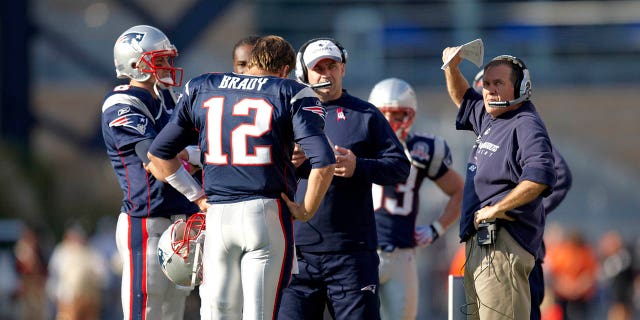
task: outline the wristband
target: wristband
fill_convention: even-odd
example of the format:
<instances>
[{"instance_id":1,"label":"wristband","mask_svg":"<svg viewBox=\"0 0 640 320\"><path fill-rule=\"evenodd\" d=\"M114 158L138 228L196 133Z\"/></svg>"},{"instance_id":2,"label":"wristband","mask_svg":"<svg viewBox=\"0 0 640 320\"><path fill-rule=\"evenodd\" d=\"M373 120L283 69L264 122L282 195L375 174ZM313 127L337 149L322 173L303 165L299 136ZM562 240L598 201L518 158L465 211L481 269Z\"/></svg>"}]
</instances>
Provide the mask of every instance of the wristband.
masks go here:
<instances>
[{"instance_id":1,"label":"wristband","mask_svg":"<svg viewBox=\"0 0 640 320\"><path fill-rule=\"evenodd\" d=\"M201 151L199 147L195 145L191 145L184 148L187 152L189 157L188 162L195 166L202 167L202 164L200 159L201 155Z\"/></svg>"},{"instance_id":2,"label":"wristband","mask_svg":"<svg viewBox=\"0 0 640 320\"><path fill-rule=\"evenodd\" d=\"M436 219L431 225L436 232L438 236L442 235L446 232L445 231L441 224Z\"/></svg>"},{"instance_id":3,"label":"wristband","mask_svg":"<svg viewBox=\"0 0 640 320\"><path fill-rule=\"evenodd\" d=\"M166 181L174 188L185 196L189 200L193 202L198 199L205 195L201 185L188 173L184 166L180 166L176 172L166 177Z\"/></svg>"}]
</instances>

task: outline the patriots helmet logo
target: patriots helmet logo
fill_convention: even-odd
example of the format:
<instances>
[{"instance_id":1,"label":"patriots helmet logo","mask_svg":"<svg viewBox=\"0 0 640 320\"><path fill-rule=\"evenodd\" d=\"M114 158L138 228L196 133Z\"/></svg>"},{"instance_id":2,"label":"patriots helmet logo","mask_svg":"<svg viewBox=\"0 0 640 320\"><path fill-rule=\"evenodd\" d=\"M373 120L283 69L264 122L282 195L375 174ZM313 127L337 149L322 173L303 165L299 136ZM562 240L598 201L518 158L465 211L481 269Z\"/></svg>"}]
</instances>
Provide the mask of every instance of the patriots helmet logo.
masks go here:
<instances>
[{"instance_id":1,"label":"patriots helmet logo","mask_svg":"<svg viewBox=\"0 0 640 320\"><path fill-rule=\"evenodd\" d=\"M145 33L139 32L130 32L132 33L127 33L118 38L117 42L120 43L126 44L130 44L131 46L136 52L143 53L144 51L140 45L140 43L143 39L145 37Z\"/></svg>"},{"instance_id":2,"label":"patriots helmet logo","mask_svg":"<svg viewBox=\"0 0 640 320\"><path fill-rule=\"evenodd\" d=\"M146 128L148 124L148 119L144 116L140 114L136 113L126 114L118 117L109 123L109 127L117 127L121 126L126 127L133 129L142 135L146 132Z\"/></svg>"},{"instance_id":3,"label":"patriots helmet logo","mask_svg":"<svg viewBox=\"0 0 640 320\"><path fill-rule=\"evenodd\" d=\"M325 119L326 115L326 112L323 106L321 105L314 105L312 106L302 107L302 110L308 111L318 115L324 119Z\"/></svg>"}]
</instances>

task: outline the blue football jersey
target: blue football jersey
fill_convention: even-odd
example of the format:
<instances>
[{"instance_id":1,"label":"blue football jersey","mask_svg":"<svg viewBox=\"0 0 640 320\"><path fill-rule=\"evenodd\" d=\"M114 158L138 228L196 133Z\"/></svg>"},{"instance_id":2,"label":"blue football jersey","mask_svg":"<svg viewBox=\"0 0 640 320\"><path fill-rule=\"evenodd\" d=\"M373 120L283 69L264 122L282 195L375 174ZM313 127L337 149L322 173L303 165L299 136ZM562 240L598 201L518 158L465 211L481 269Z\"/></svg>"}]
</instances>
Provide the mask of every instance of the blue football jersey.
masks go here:
<instances>
[{"instance_id":1,"label":"blue football jersey","mask_svg":"<svg viewBox=\"0 0 640 320\"><path fill-rule=\"evenodd\" d=\"M155 99L146 89L127 85L119 85L107 94L103 102L101 123L103 137L108 155L123 193L123 201L121 211L136 217L166 217L177 214L191 214L199 211L197 207L169 185L157 180L143 168L143 162L137 155L135 151L135 144L143 140L153 139L169 120L175 106L171 93L167 90L160 90L162 95L161 99Z\"/></svg>"},{"instance_id":2,"label":"blue football jersey","mask_svg":"<svg viewBox=\"0 0 640 320\"><path fill-rule=\"evenodd\" d=\"M171 121L185 129L195 128L202 153L202 162L204 166L204 186L209 202L214 203L243 201L258 198L279 198L281 192L286 192L292 199L296 188L296 177L291 158L295 141L312 136L320 136L326 140L324 133L325 110L311 89L295 80L268 76L257 76L228 73L211 73L199 76L188 82L177 106L177 113ZM327 153L332 154L327 142Z\"/></svg>"},{"instance_id":3,"label":"blue football jersey","mask_svg":"<svg viewBox=\"0 0 640 320\"><path fill-rule=\"evenodd\" d=\"M436 180L445 174L450 168L452 164L452 158L450 150L445 140L437 136L417 134L410 134L406 140L406 150L409 154L412 164L408 179L403 183L383 186L374 184L372 190L378 239L380 246L390 245L401 248L415 247L414 231L419 208L419 191L424 179Z\"/></svg>"}]
</instances>

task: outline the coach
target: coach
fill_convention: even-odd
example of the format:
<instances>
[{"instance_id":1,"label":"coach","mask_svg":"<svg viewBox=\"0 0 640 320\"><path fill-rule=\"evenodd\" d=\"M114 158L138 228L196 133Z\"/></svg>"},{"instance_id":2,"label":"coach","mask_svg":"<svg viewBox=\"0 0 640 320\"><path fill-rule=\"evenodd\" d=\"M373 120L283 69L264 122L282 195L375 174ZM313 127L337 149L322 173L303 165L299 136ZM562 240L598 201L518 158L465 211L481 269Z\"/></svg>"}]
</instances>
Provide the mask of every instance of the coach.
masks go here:
<instances>
[{"instance_id":1,"label":"coach","mask_svg":"<svg viewBox=\"0 0 640 320\"><path fill-rule=\"evenodd\" d=\"M461 59L458 46L443 49L443 61L449 61L445 74L448 92L453 102L459 109L456 121L456 129L473 131L477 137L470 153L467 166L460 226L461 241L466 242L465 287L468 319L528 319L530 315L531 299L528 278L541 247L545 220L542 197L550 194L556 179L551 143L544 124L530 100L531 84L528 71L521 59L506 55L496 57L485 66L482 96L471 88L459 69Z\"/></svg>"}]
</instances>

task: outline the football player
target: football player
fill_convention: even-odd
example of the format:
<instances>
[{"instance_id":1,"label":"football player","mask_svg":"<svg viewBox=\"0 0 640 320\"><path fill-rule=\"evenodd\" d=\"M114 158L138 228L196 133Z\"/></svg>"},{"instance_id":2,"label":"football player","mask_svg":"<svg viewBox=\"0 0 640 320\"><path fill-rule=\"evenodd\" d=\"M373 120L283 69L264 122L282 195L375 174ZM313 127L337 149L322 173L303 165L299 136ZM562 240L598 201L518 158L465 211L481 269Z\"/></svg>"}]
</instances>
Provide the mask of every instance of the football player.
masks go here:
<instances>
[{"instance_id":1,"label":"football player","mask_svg":"<svg viewBox=\"0 0 640 320\"><path fill-rule=\"evenodd\" d=\"M283 288L289 283L293 265L293 219L305 221L313 217L332 179L336 160L323 130L325 111L311 88L286 77L294 66L295 52L287 41L277 36L266 36L257 41L250 57L246 74L226 73L212 73L204 74L189 81L178 104L177 113L152 144L149 155L158 170L155 174L200 203L198 191L200 186L186 171L175 156L192 138L197 137L202 153L206 199L209 206L206 215L207 236L204 241L203 263L204 273L200 290L202 319L271 319L277 316ZM295 142L301 145L312 164L308 190L299 203L291 202L297 187L292 157Z\"/></svg>"},{"instance_id":2,"label":"football player","mask_svg":"<svg viewBox=\"0 0 640 320\"><path fill-rule=\"evenodd\" d=\"M171 87L181 85L182 69L174 66L173 61L179 52L162 31L152 26L140 25L128 29L117 38L114 47L114 61L118 79L130 79L128 84L118 86L106 95L102 108L102 132L107 152L123 193L123 198L116 230L117 247L123 261L122 286L122 303L124 319L183 319L185 300L189 290L175 286L162 272L158 261L157 246L160 236L174 219L198 212L198 208L172 187L156 179L145 170L146 165L152 166L147 157L147 151L152 141L168 121L175 105Z\"/></svg>"},{"instance_id":3,"label":"football player","mask_svg":"<svg viewBox=\"0 0 640 320\"><path fill-rule=\"evenodd\" d=\"M425 247L444 234L445 230L457 220L460 214L464 181L461 176L451 168L452 162L451 152L445 140L436 136L409 132L417 111L417 100L413 88L403 80L395 78L388 78L377 83L372 89L369 99L385 116L403 145L404 149L412 164L409 177L405 182L393 185L373 185L373 196L378 238L380 262L380 285L381 319L416 319L418 304L418 277L415 257L416 253L415 246ZM416 227L416 221L419 210L419 190L425 178L433 181L448 198L448 202L439 218L429 225Z\"/></svg>"},{"instance_id":4,"label":"football player","mask_svg":"<svg viewBox=\"0 0 640 320\"><path fill-rule=\"evenodd\" d=\"M248 62L251 52L257 41L260 37L252 35L241 39L237 41L233 48L232 54L233 64L233 73L243 74L247 71L248 67Z\"/></svg>"}]
</instances>

